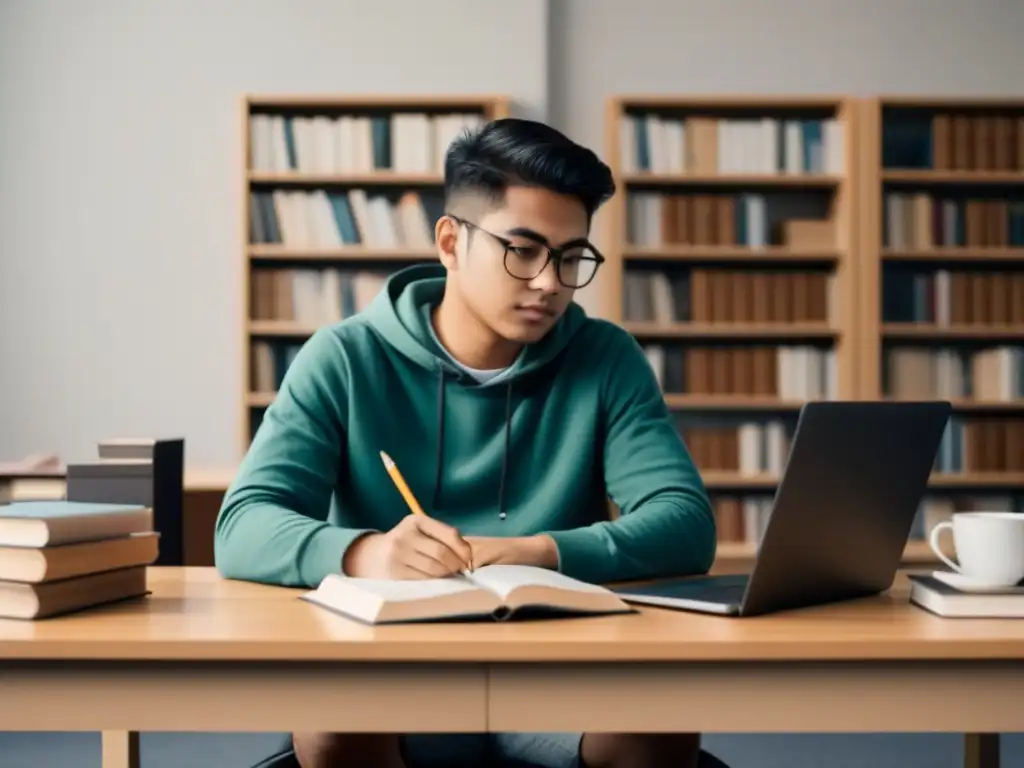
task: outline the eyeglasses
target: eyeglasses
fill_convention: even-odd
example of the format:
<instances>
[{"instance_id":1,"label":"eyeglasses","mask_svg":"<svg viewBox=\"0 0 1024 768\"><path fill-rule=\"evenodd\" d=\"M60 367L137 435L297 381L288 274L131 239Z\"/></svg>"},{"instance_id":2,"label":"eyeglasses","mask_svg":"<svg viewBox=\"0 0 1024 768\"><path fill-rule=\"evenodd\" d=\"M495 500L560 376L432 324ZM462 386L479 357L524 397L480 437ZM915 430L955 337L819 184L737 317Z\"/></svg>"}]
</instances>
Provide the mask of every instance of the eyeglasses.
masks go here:
<instances>
[{"instance_id":1,"label":"eyeglasses","mask_svg":"<svg viewBox=\"0 0 1024 768\"><path fill-rule=\"evenodd\" d=\"M487 235L492 238L504 248L503 260L504 268L510 276L523 281L533 280L542 273L550 261L554 260L556 274L560 283L567 288L576 289L584 287L592 281L605 258L592 244L585 240L574 241L562 247L552 247L534 243L518 243L483 229L471 222L451 214L444 215L458 223Z\"/></svg>"}]
</instances>

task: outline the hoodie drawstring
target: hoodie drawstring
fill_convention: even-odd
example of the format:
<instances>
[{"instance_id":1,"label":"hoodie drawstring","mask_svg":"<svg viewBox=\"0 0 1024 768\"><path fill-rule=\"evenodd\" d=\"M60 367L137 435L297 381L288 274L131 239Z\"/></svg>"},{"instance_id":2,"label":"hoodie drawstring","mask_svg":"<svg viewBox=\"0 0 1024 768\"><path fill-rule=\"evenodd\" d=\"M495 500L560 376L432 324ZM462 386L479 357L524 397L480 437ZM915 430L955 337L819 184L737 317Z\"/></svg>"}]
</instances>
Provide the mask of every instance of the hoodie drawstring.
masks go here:
<instances>
[{"instance_id":1,"label":"hoodie drawstring","mask_svg":"<svg viewBox=\"0 0 1024 768\"><path fill-rule=\"evenodd\" d=\"M439 505L442 487L442 477L444 457L445 405L445 369L439 366L437 408L437 439L434 490L432 498L432 507L435 508ZM504 428L504 440L501 472L498 495L498 516L500 520L505 520L507 516L505 505L506 483L510 458L512 394L512 383L506 385L506 394Z\"/></svg>"},{"instance_id":2,"label":"hoodie drawstring","mask_svg":"<svg viewBox=\"0 0 1024 768\"><path fill-rule=\"evenodd\" d=\"M505 501L505 497L506 481L510 456L511 412L512 392L512 385L510 382L506 388L506 400L504 434L504 443L501 473L499 487L499 520L506 520Z\"/></svg>"},{"instance_id":3,"label":"hoodie drawstring","mask_svg":"<svg viewBox=\"0 0 1024 768\"><path fill-rule=\"evenodd\" d=\"M432 507L436 509L439 504L442 481L445 411L445 373L444 368L439 366L438 372L437 428L436 464Z\"/></svg>"}]
</instances>

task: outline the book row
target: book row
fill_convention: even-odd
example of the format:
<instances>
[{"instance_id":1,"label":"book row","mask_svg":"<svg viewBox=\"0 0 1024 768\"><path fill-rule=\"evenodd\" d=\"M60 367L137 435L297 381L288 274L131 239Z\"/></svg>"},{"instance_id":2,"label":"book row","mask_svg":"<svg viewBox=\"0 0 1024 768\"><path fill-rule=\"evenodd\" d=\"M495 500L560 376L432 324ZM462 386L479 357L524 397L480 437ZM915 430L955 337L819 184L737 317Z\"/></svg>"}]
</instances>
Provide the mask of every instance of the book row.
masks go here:
<instances>
[{"instance_id":1,"label":"book row","mask_svg":"<svg viewBox=\"0 0 1024 768\"><path fill-rule=\"evenodd\" d=\"M808 346L679 346L649 344L642 348L664 393L706 396L727 396L761 398L776 398L782 401L833 400L838 398L836 353L833 349Z\"/></svg>"},{"instance_id":2,"label":"book row","mask_svg":"<svg viewBox=\"0 0 1024 768\"><path fill-rule=\"evenodd\" d=\"M433 114L401 111L389 114L297 115L254 113L249 116L249 166L251 170L266 172L299 172L313 174L366 173L382 170L410 173L441 173L448 146L462 131L480 126L485 118L477 113Z\"/></svg>"},{"instance_id":3,"label":"book row","mask_svg":"<svg viewBox=\"0 0 1024 768\"><path fill-rule=\"evenodd\" d=\"M431 248L434 243L434 223L444 213L441 195L411 191L389 192L369 192L364 189L356 188L343 192L321 190L295 190L254 191L249 194L249 235L251 244L278 244L294 249L357 246L375 248Z\"/></svg>"},{"instance_id":4,"label":"book row","mask_svg":"<svg viewBox=\"0 0 1024 768\"><path fill-rule=\"evenodd\" d=\"M721 543L757 545L761 541L771 513L773 500L770 495L760 494L751 494L739 495L711 493L711 501L716 524L717 541Z\"/></svg>"},{"instance_id":5,"label":"book row","mask_svg":"<svg viewBox=\"0 0 1024 768\"><path fill-rule=\"evenodd\" d=\"M299 268L262 267L252 270L250 284L250 320L289 321L311 326L335 323L352 316L367 307L383 286L389 274L388 270L327 267L318 269Z\"/></svg>"},{"instance_id":6,"label":"book row","mask_svg":"<svg viewBox=\"0 0 1024 768\"><path fill-rule=\"evenodd\" d=\"M970 417L955 415L949 421L936 457L935 471L953 473L1004 472L1024 472L1024 416L994 417Z\"/></svg>"},{"instance_id":7,"label":"book row","mask_svg":"<svg viewBox=\"0 0 1024 768\"><path fill-rule=\"evenodd\" d=\"M885 350L883 391L888 396L900 399L934 399L973 400L981 402L1024 402L1024 346L999 346L979 349L938 347L902 346Z\"/></svg>"},{"instance_id":8,"label":"book row","mask_svg":"<svg viewBox=\"0 0 1024 768\"><path fill-rule=\"evenodd\" d=\"M888 263L882 270L882 321L892 323L920 323L942 327L972 325L1024 325L1024 270L933 269L927 270Z\"/></svg>"},{"instance_id":9,"label":"book row","mask_svg":"<svg viewBox=\"0 0 1024 768\"><path fill-rule=\"evenodd\" d=\"M1024 116L1018 111L1005 111L998 113L949 109L925 110L886 109L883 114L882 159L884 167L946 171L1024 171Z\"/></svg>"},{"instance_id":10,"label":"book row","mask_svg":"<svg viewBox=\"0 0 1024 768\"><path fill-rule=\"evenodd\" d=\"M820 119L781 118L768 116L746 117L719 117L704 115L675 116L651 111L628 113L620 124L620 150L622 171L629 173L648 172L667 174L730 174L840 174L844 169L846 137L845 125L833 117Z\"/></svg>"},{"instance_id":11,"label":"book row","mask_svg":"<svg viewBox=\"0 0 1024 768\"><path fill-rule=\"evenodd\" d=\"M752 419L748 416L690 412L675 414L676 425L700 471L732 472L740 476L779 475L791 447L795 418L775 417ZM1024 472L1024 416L1002 419L957 415L949 420L933 465L934 472L954 474Z\"/></svg>"},{"instance_id":12,"label":"book row","mask_svg":"<svg viewBox=\"0 0 1024 768\"><path fill-rule=\"evenodd\" d=\"M628 268L623 275L623 319L628 322L773 323L805 322L826 324L834 319L837 306L837 281L833 272L821 270L764 270L755 268L736 270L694 267L669 270Z\"/></svg>"},{"instance_id":13,"label":"book row","mask_svg":"<svg viewBox=\"0 0 1024 768\"><path fill-rule=\"evenodd\" d=\"M883 243L885 247L896 250L924 250L946 247L1024 247L1024 201L967 196L959 198L919 191L915 192L889 192L884 195L883 229Z\"/></svg>"},{"instance_id":14,"label":"book row","mask_svg":"<svg viewBox=\"0 0 1024 768\"><path fill-rule=\"evenodd\" d=\"M646 190L628 191L626 206L626 239L630 246L641 248L688 245L693 246L740 246L754 249L780 245L796 250L827 252L836 248L836 235L829 200L813 193L788 191L775 193L748 192L738 193L719 192L681 193Z\"/></svg>"},{"instance_id":15,"label":"book row","mask_svg":"<svg viewBox=\"0 0 1024 768\"><path fill-rule=\"evenodd\" d=\"M756 420L743 415L732 418L711 414L676 414L676 424L695 464L702 471L732 472L742 477L753 477L765 475L779 477L782 472L792 444L795 420L790 418L772 417Z\"/></svg>"},{"instance_id":16,"label":"book row","mask_svg":"<svg viewBox=\"0 0 1024 768\"><path fill-rule=\"evenodd\" d=\"M740 494L712 491L710 495L716 524L718 542L724 544L745 544L755 546L761 542L772 509L773 499L771 494L757 493ZM932 529L940 523L950 520L956 512L982 509L994 511L1024 512L1024 496L1003 494L942 496L929 493L921 500L908 537L908 542L926 543Z\"/></svg>"}]
</instances>

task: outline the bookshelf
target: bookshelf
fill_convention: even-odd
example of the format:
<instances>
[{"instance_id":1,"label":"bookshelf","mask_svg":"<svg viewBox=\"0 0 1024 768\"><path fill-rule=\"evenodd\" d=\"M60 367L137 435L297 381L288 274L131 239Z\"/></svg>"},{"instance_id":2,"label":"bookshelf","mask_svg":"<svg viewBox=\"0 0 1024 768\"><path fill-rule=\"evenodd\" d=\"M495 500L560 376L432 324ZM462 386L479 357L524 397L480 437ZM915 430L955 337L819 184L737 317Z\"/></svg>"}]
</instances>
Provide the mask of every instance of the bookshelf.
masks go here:
<instances>
[{"instance_id":1,"label":"bookshelf","mask_svg":"<svg viewBox=\"0 0 1024 768\"><path fill-rule=\"evenodd\" d=\"M450 142L463 130L509 114L509 100L501 96L248 96L244 97L242 110L243 182L243 316L242 451L246 450L295 353L317 328L358 312L378 291L384 279L398 268L435 258L433 227L443 204L443 156Z\"/></svg>"},{"instance_id":2,"label":"bookshelf","mask_svg":"<svg viewBox=\"0 0 1024 768\"><path fill-rule=\"evenodd\" d=\"M608 100L606 152L621 191L608 203L608 285L611 316L638 338L659 378L665 397L713 499L719 526L720 554L716 569L749 568L789 445L799 406L811 399L854 399L858 393L858 368L857 171L858 112L855 100L839 98L788 98L628 96Z\"/></svg>"},{"instance_id":3,"label":"bookshelf","mask_svg":"<svg viewBox=\"0 0 1024 768\"><path fill-rule=\"evenodd\" d=\"M949 398L956 408L939 454L920 524L926 529L963 507L1024 510L1024 100L892 97L863 100L860 105L863 140L860 151L862 233L860 266L862 290L860 387L863 397L896 399Z\"/></svg>"}]
</instances>

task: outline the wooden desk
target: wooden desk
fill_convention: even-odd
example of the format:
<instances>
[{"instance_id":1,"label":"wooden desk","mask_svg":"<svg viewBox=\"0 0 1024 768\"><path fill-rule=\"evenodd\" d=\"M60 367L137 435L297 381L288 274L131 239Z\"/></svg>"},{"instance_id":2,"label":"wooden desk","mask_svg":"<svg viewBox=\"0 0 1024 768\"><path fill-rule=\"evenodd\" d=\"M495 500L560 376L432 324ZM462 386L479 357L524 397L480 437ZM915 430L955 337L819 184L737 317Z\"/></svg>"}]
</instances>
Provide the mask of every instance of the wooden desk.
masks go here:
<instances>
[{"instance_id":1,"label":"wooden desk","mask_svg":"<svg viewBox=\"0 0 1024 768\"><path fill-rule=\"evenodd\" d=\"M184 474L182 530L184 566L213 566L215 561L213 547L215 523L223 498L237 471L237 467L226 466L222 467L188 467Z\"/></svg>"},{"instance_id":2,"label":"wooden desk","mask_svg":"<svg viewBox=\"0 0 1024 768\"><path fill-rule=\"evenodd\" d=\"M183 479L183 489L185 493L213 492L223 494L234 480L238 467L225 465L226 466L208 466L186 467Z\"/></svg>"},{"instance_id":3,"label":"wooden desk","mask_svg":"<svg viewBox=\"0 0 1024 768\"><path fill-rule=\"evenodd\" d=\"M733 619L649 609L638 615L521 623L366 627L296 599L299 591L224 580L207 568L152 569L150 598L41 622L0 621L0 730L161 731L259 731L318 730L397 731L571 730L749 732L943 731L964 733L1024 730L1020 693L1024 688L1024 621L943 620L907 605L902 577L892 595L754 619ZM133 740L108 739L108 758L131 764Z\"/></svg>"}]
</instances>

